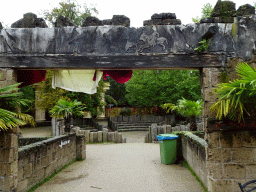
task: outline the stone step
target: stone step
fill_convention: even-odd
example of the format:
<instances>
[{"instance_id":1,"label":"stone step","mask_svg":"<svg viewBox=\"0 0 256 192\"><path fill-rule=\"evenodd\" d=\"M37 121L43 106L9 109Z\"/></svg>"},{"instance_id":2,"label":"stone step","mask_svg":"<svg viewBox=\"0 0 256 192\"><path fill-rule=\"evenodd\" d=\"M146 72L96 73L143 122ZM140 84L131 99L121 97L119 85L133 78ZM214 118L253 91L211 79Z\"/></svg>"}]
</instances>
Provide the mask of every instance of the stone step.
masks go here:
<instances>
[{"instance_id":1,"label":"stone step","mask_svg":"<svg viewBox=\"0 0 256 192\"><path fill-rule=\"evenodd\" d=\"M151 124L149 125L154 124L156 123L157 124L161 123L159 122L114 122L112 123L121 124Z\"/></svg>"},{"instance_id":2,"label":"stone step","mask_svg":"<svg viewBox=\"0 0 256 192\"><path fill-rule=\"evenodd\" d=\"M122 132L135 131L149 131L149 129L145 128L136 128L132 129L118 129L118 132Z\"/></svg>"},{"instance_id":3,"label":"stone step","mask_svg":"<svg viewBox=\"0 0 256 192\"><path fill-rule=\"evenodd\" d=\"M149 128L149 126L145 125L136 125L138 126L134 125L128 125L124 126L116 126L119 128L130 128L134 127L141 128L139 127L145 128Z\"/></svg>"}]
</instances>

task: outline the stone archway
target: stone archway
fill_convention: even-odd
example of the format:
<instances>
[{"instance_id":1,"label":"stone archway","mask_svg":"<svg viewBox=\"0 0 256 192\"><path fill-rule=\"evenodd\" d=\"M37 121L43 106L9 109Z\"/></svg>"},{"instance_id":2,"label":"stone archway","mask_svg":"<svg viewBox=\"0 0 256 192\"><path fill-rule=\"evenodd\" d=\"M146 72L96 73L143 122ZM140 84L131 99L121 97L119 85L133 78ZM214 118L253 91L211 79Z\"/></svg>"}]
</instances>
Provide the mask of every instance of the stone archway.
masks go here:
<instances>
[{"instance_id":1,"label":"stone archway","mask_svg":"<svg viewBox=\"0 0 256 192\"><path fill-rule=\"evenodd\" d=\"M233 79L234 67L237 63L247 60L255 63L255 55L256 30L255 25L256 16L236 18L234 23L208 23L183 25L147 26L138 29L121 26L104 26L76 27L72 26L60 28L24 28L2 29L0 33L0 67L2 76L0 80L0 88L17 82L15 70L36 70L87 69L102 70L165 69L199 69L201 73L202 96L204 101L203 116L205 135L208 145L206 152L208 171L208 191L228 191L232 188L236 188L237 181L251 179L248 175L250 170L256 169L255 159L252 152L256 152L256 141L250 144L246 141L242 144L228 146L219 132L209 132L207 123L209 118L215 116L209 109L216 99L211 93L214 86L220 82L220 77L223 70L230 70L230 78ZM18 149L17 136L18 128L7 132L0 132L0 148L1 152L0 173L0 190L11 191L17 188ZM204 38L209 38L212 42L207 51L203 53L198 53L193 49L200 46L199 42ZM238 170L241 177L235 178ZM243 150L243 145L251 149ZM245 160L241 160L243 156L249 157Z\"/></svg>"}]
</instances>

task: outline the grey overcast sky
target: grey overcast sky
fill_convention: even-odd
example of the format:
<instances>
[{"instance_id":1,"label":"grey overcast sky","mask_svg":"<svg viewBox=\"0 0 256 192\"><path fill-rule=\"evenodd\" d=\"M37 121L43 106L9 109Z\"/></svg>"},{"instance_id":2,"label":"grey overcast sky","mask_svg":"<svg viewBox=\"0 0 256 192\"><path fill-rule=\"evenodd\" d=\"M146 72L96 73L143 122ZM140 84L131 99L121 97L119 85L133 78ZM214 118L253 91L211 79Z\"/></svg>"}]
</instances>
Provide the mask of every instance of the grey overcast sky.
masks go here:
<instances>
[{"instance_id":1,"label":"grey overcast sky","mask_svg":"<svg viewBox=\"0 0 256 192\"><path fill-rule=\"evenodd\" d=\"M154 13L160 13L165 12L176 13L176 17L181 20L182 24L192 23L192 17L201 16L201 10L205 3L209 3L213 6L216 4L217 0L198 0L194 1L190 0L181 0L169 1L161 0L163 1L149 0L146 1L142 0L131 0L127 1L117 0L76 0L82 6L85 2L88 6L92 3L99 11L99 15L93 15L97 17L101 20L106 19L111 19L113 15L124 15L130 18L131 23L131 27L143 27L143 21L151 18ZM1 5L0 17L0 21L4 26L7 25L10 27L12 23L22 18L24 13L29 12L35 13L38 17L42 17L41 12L42 9L51 9L54 7L59 7L59 0L2 0ZM248 4L255 5L255 0L235 0L237 10L240 5Z\"/></svg>"}]
</instances>

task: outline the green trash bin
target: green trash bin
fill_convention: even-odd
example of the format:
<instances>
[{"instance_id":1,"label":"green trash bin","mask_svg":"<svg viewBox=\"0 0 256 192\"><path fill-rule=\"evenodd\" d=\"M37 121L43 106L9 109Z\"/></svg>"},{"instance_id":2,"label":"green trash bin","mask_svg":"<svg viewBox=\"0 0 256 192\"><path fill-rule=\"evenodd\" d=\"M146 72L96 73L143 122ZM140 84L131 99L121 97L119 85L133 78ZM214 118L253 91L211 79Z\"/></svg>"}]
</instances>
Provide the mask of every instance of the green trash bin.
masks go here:
<instances>
[{"instance_id":1,"label":"green trash bin","mask_svg":"<svg viewBox=\"0 0 256 192\"><path fill-rule=\"evenodd\" d=\"M157 135L157 139L161 142L159 142L160 146L160 151L161 163L166 164L164 165L172 164L174 163L177 157L177 140L178 136L173 134L159 134L161 135Z\"/></svg>"}]
</instances>

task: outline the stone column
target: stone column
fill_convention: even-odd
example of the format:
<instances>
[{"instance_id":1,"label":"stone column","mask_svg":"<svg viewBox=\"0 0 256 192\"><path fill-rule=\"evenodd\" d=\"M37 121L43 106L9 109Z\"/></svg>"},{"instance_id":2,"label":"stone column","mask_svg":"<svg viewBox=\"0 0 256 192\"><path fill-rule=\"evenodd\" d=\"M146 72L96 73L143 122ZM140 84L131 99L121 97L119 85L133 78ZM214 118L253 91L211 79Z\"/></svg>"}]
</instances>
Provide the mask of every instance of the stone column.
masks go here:
<instances>
[{"instance_id":1,"label":"stone column","mask_svg":"<svg viewBox=\"0 0 256 192\"><path fill-rule=\"evenodd\" d=\"M13 191L17 191L18 177L18 139L19 127L16 127L11 130L5 131L0 130L0 191L4 191L8 192ZM15 70L2 68L1 70L0 68L0 88L5 87L8 85L15 84L17 80L16 74Z\"/></svg>"},{"instance_id":2,"label":"stone column","mask_svg":"<svg viewBox=\"0 0 256 192\"><path fill-rule=\"evenodd\" d=\"M97 119L105 119L105 106L103 106L103 112L97 116ZM105 102L105 93L101 93L101 101L104 102ZM105 85L104 89L107 90L109 89L110 85L109 83L105 83ZM99 112L99 109L98 110Z\"/></svg>"},{"instance_id":3,"label":"stone column","mask_svg":"<svg viewBox=\"0 0 256 192\"><path fill-rule=\"evenodd\" d=\"M41 109L38 105L39 97L39 93L40 91L38 87L38 84L35 84L35 99L36 97L35 102L35 122L44 122L46 120L45 117L45 110Z\"/></svg>"}]
</instances>

